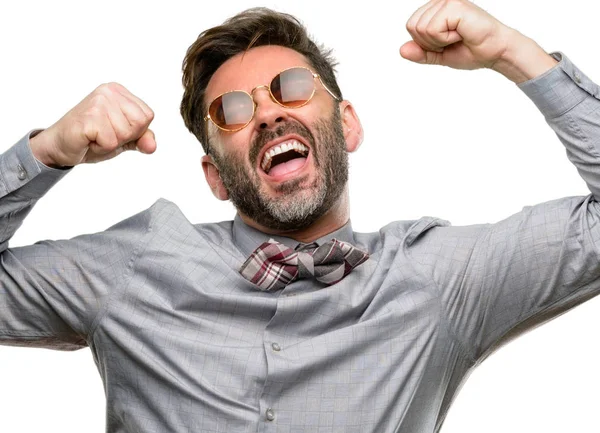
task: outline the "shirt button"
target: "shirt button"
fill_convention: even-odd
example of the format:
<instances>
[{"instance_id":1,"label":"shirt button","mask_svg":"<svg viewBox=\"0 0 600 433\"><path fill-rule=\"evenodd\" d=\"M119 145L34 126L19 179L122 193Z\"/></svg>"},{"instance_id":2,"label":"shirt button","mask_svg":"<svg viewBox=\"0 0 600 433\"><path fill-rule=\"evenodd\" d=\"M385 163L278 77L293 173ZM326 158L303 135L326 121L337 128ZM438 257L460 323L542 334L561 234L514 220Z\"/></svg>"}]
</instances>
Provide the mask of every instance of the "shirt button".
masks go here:
<instances>
[{"instance_id":1,"label":"shirt button","mask_svg":"<svg viewBox=\"0 0 600 433\"><path fill-rule=\"evenodd\" d=\"M272 343L272 349L275 351L280 351L281 349L280 345L277 343Z\"/></svg>"},{"instance_id":2,"label":"shirt button","mask_svg":"<svg viewBox=\"0 0 600 433\"><path fill-rule=\"evenodd\" d=\"M581 83L581 77L579 73L577 72L575 72L574 75L575 82L579 84Z\"/></svg>"},{"instance_id":3,"label":"shirt button","mask_svg":"<svg viewBox=\"0 0 600 433\"><path fill-rule=\"evenodd\" d=\"M275 413L273 409L270 408L266 410L266 416L267 420L272 421L275 419Z\"/></svg>"},{"instance_id":4,"label":"shirt button","mask_svg":"<svg viewBox=\"0 0 600 433\"><path fill-rule=\"evenodd\" d=\"M24 168L20 163L17 167L18 171L18 179L21 180L25 180L27 176L27 173Z\"/></svg>"}]
</instances>

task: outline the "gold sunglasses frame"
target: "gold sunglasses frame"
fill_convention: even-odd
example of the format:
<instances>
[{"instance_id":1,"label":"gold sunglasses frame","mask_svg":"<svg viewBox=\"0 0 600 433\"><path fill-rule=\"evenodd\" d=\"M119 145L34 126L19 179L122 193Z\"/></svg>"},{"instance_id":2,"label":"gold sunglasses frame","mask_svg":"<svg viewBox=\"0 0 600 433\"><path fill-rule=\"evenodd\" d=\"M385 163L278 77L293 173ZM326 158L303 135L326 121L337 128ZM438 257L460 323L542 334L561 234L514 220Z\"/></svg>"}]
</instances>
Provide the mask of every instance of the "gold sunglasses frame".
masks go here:
<instances>
[{"instance_id":1,"label":"gold sunglasses frame","mask_svg":"<svg viewBox=\"0 0 600 433\"><path fill-rule=\"evenodd\" d=\"M228 132L236 132L241 130L247 126L253 119L256 113L257 104L256 103L253 96L255 91L262 88L266 88L268 91L272 101L284 108L289 109L294 109L302 107L308 104L312 99L318 88L313 84L313 89L311 95L303 104L293 107L286 106L278 101L272 93L270 85L262 84L264 85L259 85L253 88L250 93L243 90L233 90L225 92L219 95L212 100L208 107L209 111L213 102L224 95L235 92L241 92L246 94L253 103L253 110L252 115L246 124L239 128L235 129L227 129L220 126L211 118L210 113L203 118L206 123L209 119L218 129ZM307 67L301 66L295 66L283 70L276 74L271 80L271 82L279 75L289 70L296 69L304 69L308 71L312 74L314 84L314 79L318 79L323 88L337 101L341 101L341 99L334 94L323 82L320 75L315 73Z\"/></svg>"}]
</instances>

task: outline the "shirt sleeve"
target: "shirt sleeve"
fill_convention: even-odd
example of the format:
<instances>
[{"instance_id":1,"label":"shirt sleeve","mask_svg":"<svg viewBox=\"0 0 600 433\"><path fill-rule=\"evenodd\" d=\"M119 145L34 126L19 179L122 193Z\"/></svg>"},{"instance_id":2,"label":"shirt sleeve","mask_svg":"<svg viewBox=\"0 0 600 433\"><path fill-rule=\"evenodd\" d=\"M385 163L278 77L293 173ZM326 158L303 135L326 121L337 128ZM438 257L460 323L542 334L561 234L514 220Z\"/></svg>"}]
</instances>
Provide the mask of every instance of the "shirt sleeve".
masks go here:
<instances>
[{"instance_id":1,"label":"shirt sleeve","mask_svg":"<svg viewBox=\"0 0 600 433\"><path fill-rule=\"evenodd\" d=\"M442 307L452 333L474 363L483 358L500 344L600 293L600 205L597 199L600 195L600 88L574 66L563 53L552 53L560 63L542 75L519 85L520 89L535 103L566 149L567 155L589 187L591 194L579 197L567 197L529 207L497 223L458 227L436 225L417 238L409 250L413 256L431 275L441 294Z\"/></svg>"},{"instance_id":2,"label":"shirt sleeve","mask_svg":"<svg viewBox=\"0 0 600 433\"><path fill-rule=\"evenodd\" d=\"M0 344L51 348L63 350L73 350L86 346L90 336L109 300L112 292L127 283L139 242L149 225L145 214L141 213L123 221L100 233L79 236L69 240L43 241L26 247L8 248L8 242L36 202L55 184L71 170L51 169L35 159L29 146L30 132L0 157Z\"/></svg>"}]
</instances>

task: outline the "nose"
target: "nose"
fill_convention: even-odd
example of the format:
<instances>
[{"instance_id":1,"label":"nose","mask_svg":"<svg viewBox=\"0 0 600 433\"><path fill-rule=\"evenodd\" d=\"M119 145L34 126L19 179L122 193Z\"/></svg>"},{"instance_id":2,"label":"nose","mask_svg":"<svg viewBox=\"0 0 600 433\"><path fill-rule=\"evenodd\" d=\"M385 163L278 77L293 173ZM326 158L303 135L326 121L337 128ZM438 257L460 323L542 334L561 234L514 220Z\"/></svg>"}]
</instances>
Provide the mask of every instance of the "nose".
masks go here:
<instances>
[{"instance_id":1,"label":"nose","mask_svg":"<svg viewBox=\"0 0 600 433\"><path fill-rule=\"evenodd\" d=\"M264 84L263 86L259 86L252 91L253 98L256 104L255 121L255 128L260 130L269 129L277 127L279 123L284 122L288 116L285 108L275 102L271 97L268 87Z\"/></svg>"}]
</instances>

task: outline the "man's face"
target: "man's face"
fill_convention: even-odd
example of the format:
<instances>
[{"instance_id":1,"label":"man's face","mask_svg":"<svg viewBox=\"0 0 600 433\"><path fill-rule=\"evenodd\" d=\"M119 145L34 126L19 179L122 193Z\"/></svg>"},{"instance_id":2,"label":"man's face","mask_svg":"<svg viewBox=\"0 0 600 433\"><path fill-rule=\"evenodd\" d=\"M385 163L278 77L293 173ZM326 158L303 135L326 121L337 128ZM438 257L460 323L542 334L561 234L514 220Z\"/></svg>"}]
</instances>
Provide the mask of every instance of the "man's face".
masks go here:
<instances>
[{"instance_id":1,"label":"man's face","mask_svg":"<svg viewBox=\"0 0 600 433\"><path fill-rule=\"evenodd\" d=\"M298 230L309 226L328 211L342 196L348 177L348 159L338 104L316 79L316 91L309 103L300 108L288 109L280 106L271 99L267 89L261 88L254 91L254 99L257 105L254 119L243 129L236 132L221 131L209 122L211 155L219 171L221 179L230 199L238 211L264 227L283 231ZM206 99L208 104L217 96L230 90L244 90L250 93L255 87L270 83L274 76L285 69L296 66L310 67L302 55L290 49L278 46L255 47L243 55L236 56L224 63L213 76L207 88ZM276 156L269 158L266 154L278 152Z\"/></svg>"}]
</instances>

